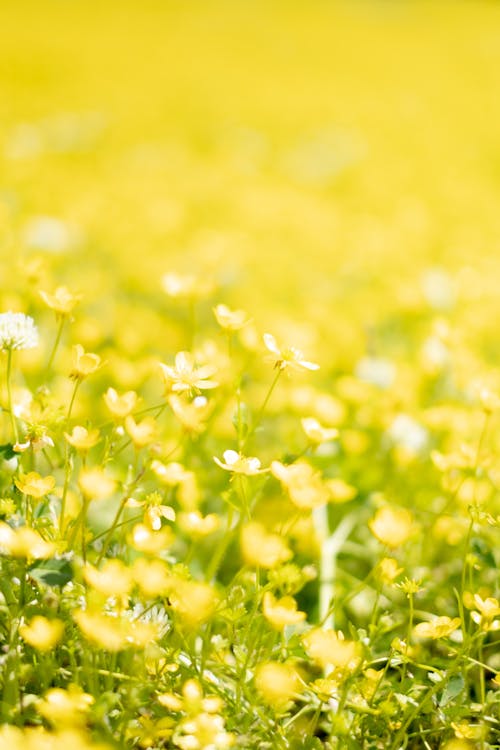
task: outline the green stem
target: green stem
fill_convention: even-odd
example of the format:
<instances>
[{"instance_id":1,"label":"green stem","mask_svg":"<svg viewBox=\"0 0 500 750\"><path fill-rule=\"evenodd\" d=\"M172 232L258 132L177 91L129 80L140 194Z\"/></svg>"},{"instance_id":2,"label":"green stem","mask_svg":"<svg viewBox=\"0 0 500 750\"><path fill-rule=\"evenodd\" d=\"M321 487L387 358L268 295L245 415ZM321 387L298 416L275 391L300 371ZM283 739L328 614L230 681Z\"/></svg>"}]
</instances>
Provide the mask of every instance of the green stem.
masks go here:
<instances>
[{"instance_id":1,"label":"green stem","mask_svg":"<svg viewBox=\"0 0 500 750\"><path fill-rule=\"evenodd\" d=\"M112 523L106 535L103 543L103 547L99 556L97 560L97 566L101 562L105 555L112 538L114 532L118 526L121 515L128 499L129 495L127 493L122 499L119 506Z\"/></svg>"},{"instance_id":2,"label":"green stem","mask_svg":"<svg viewBox=\"0 0 500 750\"><path fill-rule=\"evenodd\" d=\"M18 443L19 439L17 423L13 409L13 405L11 383L12 354L12 349L9 348L7 351L7 371L6 378L7 382L8 404L13 435L14 443Z\"/></svg>"},{"instance_id":3,"label":"green stem","mask_svg":"<svg viewBox=\"0 0 500 750\"><path fill-rule=\"evenodd\" d=\"M55 341L48 361L47 368L47 374L50 370L54 361L55 357L61 338L65 320L65 316L61 316L60 319L57 333Z\"/></svg>"},{"instance_id":4,"label":"green stem","mask_svg":"<svg viewBox=\"0 0 500 750\"><path fill-rule=\"evenodd\" d=\"M281 368L278 369L260 409L251 429L247 434L242 447L244 448L248 441L253 435L255 433L261 422L270 399L279 379L282 372Z\"/></svg>"}]
</instances>

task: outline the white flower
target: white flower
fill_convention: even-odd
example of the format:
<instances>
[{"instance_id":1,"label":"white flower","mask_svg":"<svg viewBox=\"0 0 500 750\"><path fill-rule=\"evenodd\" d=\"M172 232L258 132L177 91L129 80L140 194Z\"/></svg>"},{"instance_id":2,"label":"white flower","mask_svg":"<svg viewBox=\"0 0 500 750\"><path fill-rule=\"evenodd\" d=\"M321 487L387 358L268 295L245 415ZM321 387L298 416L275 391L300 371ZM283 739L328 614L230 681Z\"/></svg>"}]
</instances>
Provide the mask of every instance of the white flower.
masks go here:
<instances>
[{"instance_id":1,"label":"white flower","mask_svg":"<svg viewBox=\"0 0 500 750\"><path fill-rule=\"evenodd\" d=\"M29 349L35 348L38 344L38 332L36 327L32 318L22 313L14 313L9 311L0 315L0 349L4 351L12 350Z\"/></svg>"}]
</instances>

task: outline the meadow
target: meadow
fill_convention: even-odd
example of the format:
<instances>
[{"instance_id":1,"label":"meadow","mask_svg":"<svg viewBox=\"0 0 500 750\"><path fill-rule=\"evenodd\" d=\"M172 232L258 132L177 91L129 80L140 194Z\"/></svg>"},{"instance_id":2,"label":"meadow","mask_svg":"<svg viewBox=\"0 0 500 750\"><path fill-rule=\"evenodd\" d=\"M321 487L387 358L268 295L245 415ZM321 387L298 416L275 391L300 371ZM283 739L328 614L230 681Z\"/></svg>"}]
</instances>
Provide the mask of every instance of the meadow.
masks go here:
<instances>
[{"instance_id":1,"label":"meadow","mask_svg":"<svg viewBox=\"0 0 500 750\"><path fill-rule=\"evenodd\" d=\"M490 1L274 0L2 0L0 18L0 747L10 750L223 750L492 750L500 747L500 532L500 375L498 338L500 258L500 5Z\"/></svg>"}]
</instances>

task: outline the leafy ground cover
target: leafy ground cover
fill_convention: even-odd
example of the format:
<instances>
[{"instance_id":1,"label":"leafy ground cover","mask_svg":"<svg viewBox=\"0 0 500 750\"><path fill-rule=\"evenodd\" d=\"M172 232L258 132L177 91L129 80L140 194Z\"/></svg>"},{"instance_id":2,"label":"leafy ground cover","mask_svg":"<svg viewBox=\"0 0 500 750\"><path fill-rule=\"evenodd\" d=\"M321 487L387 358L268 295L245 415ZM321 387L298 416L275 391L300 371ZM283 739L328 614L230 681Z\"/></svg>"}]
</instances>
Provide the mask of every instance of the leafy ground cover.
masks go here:
<instances>
[{"instance_id":1,"label":"leafy ground cover","mask_svg":"<svg viewBox=\"0 0 500 750\"><path fill-rule=\"evenodd\" d=\"M499 8L495 3L158 2L9 2L0 9L2 113L0 207L0 566L0 740L6 748L132 748L214 750L221 748L487 750L500 746L499 444L500 375L497 340L500 232L498 160Z\"/></svg>"}]
</instances>

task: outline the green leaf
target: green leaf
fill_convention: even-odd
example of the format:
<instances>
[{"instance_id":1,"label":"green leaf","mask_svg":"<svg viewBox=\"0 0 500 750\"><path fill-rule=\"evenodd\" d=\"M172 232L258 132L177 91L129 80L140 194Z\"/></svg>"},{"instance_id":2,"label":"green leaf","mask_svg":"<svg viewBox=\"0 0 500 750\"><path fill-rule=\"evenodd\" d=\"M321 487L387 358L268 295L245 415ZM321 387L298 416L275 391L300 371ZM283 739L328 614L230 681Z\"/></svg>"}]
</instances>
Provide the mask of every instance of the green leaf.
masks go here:
<instances>
[{"instance_id":1,"label":"green leaf","mask_svg":"<svg viewBox=\"0 0 500 750\"><path fill-rule=\"evenodd\" d=\"M50 586L63 586L73 578L73 571L69 562L64 559L52 559L35 564L29 571L30 576L40 583Z\"/></svg>"},{"instance_id":2,"label":"green leaf","mask_svg":"<svg viewBox=\"0 0 500 750\"><path fill-rule=\"evenodd\" d=\"M460 675L456 675L449 680L442 694L439 706L444 707L460 694L464 688L464 678Z\"/></svg>"},{"instance_id":3,"label":"green leaf","mask_svg":"<svg viewBox=\"0 0 500 750\"><path fill-rule=\"evenodd\" d=\"M0 444L0 457L4 460L9 460L18 455L20 455L13 450L13 443Z\"/></svg>"}]
</instances>

